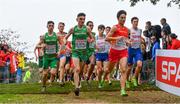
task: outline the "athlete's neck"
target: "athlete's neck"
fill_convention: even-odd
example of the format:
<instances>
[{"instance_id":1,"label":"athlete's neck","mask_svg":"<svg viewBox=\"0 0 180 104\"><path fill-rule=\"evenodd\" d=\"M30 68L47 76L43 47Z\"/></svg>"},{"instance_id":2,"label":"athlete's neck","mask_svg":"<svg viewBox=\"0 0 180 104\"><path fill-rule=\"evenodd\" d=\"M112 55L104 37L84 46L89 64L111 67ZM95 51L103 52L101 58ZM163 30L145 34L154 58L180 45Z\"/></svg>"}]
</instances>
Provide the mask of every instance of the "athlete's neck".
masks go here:
<instances>
[{"instance_id":1,"label":"athlete's neck","mask_svg":"<svg viewBox=\"0 0 180 104\"><path fill-rule=\"evenodd\" d=\"M124 27L124 24L119 23L120 26L123 27Z\"/></svg>"},{"instance_id":2,"label":"athlete's neck","mask_svg":"<svg viewBox=\"0 0 180 104\"><path fill-rule=\"evenodd\" d=\"M79 25L78 23L78 28L82 28L83 26L84 25Z\"/></svg>"},{"instance_id":3,"label":"athlete's neck","mask_svg":"<svg viewBox=\"0 0 180 104\"><path fill-rule=\"evenodd\" d=\"M136 30L139 28L137 27L131 27Z\"/></svg>"},{"instance_id":4,"label":"athlete's neck","mask_svg":"<svg viewBox=\"0 0 180 104\"><path fill-rule=\"evenodd\" d=\"M53 33L53 31L48 31L48 35L52 35Z\"/></svg>"},{"instance_id":5,"label":"athlete's neck","mask_svg":"<svg viewBox=\"0 0 180 104\"><path fill-rule=\"evenodd\" d=\"M99 37L103 37L103 34L99 34Z\"/></svg>"},{"instance_id":6,"label":"athlete's neck","mask_svg":"<svg viewBox=\"0 0 180 104\"><path fill-rule=\"evenodd\" d=\"M65 33L63 31L59 31L60 36L61 35Z\"/></svg>"}]
</instances>

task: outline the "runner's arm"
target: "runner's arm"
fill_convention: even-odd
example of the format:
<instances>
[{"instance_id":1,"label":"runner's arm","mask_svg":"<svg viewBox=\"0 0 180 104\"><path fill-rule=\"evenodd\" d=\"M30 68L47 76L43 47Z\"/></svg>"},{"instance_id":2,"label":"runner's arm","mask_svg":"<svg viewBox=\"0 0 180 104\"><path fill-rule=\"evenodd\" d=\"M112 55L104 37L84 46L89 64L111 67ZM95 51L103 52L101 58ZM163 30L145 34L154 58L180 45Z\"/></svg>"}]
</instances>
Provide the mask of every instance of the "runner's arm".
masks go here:
<instances>
[{"instance_id":1,"label":"runner's arm","mask_svg":"<svg viewBox=\"0 0 180 104\"><path fill-rule=\"evenodd\" d=\"M37 45L34 50L35 58L36 56L36 62L38 57L37 56L36 49L37 51Z\"/></svg>"},{"instance_id":2,"label":"runner's arm","mask_svg":"<svg viewBox=\"0 0 180 104\"><path fill-rule=\"evenodd\" d=\"M64 42L65 45L67 40L73 33L74 29L74 28L71 28L68 33L63 40Z\"/></svg>"},{"instance_id":3,"label":"runner's arm","mask_svg":"<svg viewBox=\"0 0 180 104\"><path fill-rule=\"evenodd\" d=\"M109 42L116 41L116 40L120 40L123 36L116 37L112 37L112 36L116 30L117 29L116 26L113 26L110 31L107 35L105 40Z\"/></svg>"},{"instance_id":4,"label":"runner's arm","mask_svg":"<svg viewBox=\"0 0 180 104\"><path fill-rule=\"evenodd\" d=\"M91 29L88 27L87 28L88 35L90 39L89 42L93 42L94 40L93 36L92 35Z\"/></svg>"}]
</instances>

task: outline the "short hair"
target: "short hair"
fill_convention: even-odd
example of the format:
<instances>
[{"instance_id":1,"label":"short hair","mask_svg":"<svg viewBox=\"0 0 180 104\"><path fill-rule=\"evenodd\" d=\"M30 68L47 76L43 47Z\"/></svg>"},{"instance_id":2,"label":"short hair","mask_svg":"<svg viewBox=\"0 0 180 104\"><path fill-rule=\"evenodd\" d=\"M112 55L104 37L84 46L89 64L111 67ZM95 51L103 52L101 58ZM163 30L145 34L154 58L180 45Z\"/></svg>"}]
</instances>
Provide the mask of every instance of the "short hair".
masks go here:
<instances>
[{"instance_id":1,"label":"short hair","mask_svg":"<svg viewBox=\"0 0 180 104\"><path fill-rule=\"evenodd\" d=\"M61 22L60 21L58 25L63 24L61 25L65 26L65 23Z\"/></svg>"},{"instance_id":2,"label":"short hair","mask_svg":"<svg viewBox=\"0 0 180 104\"><path fill-rule=\"evenodd\" d=\"M148 21L145 23L151 26L151 22L149 21Z\"/></svg>"},{"instance_id":3,"label":"short hair","mask_svg":"<svg viewBox=\"0 0 180 104\"><path fill-rule=\"evenodd\" d=\"M94 24L93 23L92 21L88 21L86 24L88 27L89 23L90 23Z\"/></svg>"},{"instance_id":4,"label":"short hair","mask_svg":"<svg viewBox=\"0 0 180 104\"><path fill-rule=\"evenodd\" d=\"M177 35L175 33L171 33L170 36L172 39L176 39L177 37Z\"/></svg>"},{"instance_id":5,"label":"short hair","mask_svg":"<svg viewBox=\"0 0 180 104\"><path fill-rule=\"evenodd\" d=\"M123 14L127 15L127 14L125 10L122 10L118 11L117 15L117 19L119 19L120 15Z\"/></svg>"},{"instance_id":6,"label":"short hair","mask_svg":"<svg viewBox=\"0 0 180 104\"><path fill-rule=\"evenodd\" d=\"M85 18L86 14L84 13L79 13L77 16L77 17L84 16Z\"/></svg>"},{"instance_id":7,"label":"short hair","mask_svg":"<svg viewBox=\"0 0 180 104\"><path fill-rule=\"evenodd\" d=\"M112 29L110 28L112 27L108 26L107 25L106 30L107 28Z\"/></svg>"},{"instance_id":8,"label":"short hair","mask_svg":"<svg viewBox=\"0 0 180 104\"><path fill-rule=\"evenodd\" d=\"M132 24L133 20L138 20L139 22L139 18L137 17L133 17L131 18L131 22Z\"/></svg>"},{"instance_id":9,"label":"short hair","mask_svg":"<svg viewBox=\"0 0 180 104\"><path fill-rule=\"evenodd\" d=\"M105 29L105 26L102 24L98 26L98 29Z\"/></svg>"},{"instance_id":10,"label":"short hair","mask_svg":"<svg viewBox=\"0 0 180 104\"><path fill-rule=\"evenodd\" d=\"M168 31L166 29L162 29L162 33L163 32L166 34L164 35L168 35Z\"/></svg>"},{"instance_id":11,"label":"short hair","mask_svg":"<svg viewBox=\"0 0 180 104\"><path fill-rule=\"evenodd\" d=\"M160 19L165 22L166 22L166 19L164 18Z\"/></svg>"},{"instance_id":12,"label":"short hair","mask_svg":"<svg viewBox=\"0 0 180 104\"><path fill-rule=\"evenodd\" d=\"M52 21L48 21L47 24L48 25L52 23L54 26L54 22Z\"/></svg>"}]
</instances>

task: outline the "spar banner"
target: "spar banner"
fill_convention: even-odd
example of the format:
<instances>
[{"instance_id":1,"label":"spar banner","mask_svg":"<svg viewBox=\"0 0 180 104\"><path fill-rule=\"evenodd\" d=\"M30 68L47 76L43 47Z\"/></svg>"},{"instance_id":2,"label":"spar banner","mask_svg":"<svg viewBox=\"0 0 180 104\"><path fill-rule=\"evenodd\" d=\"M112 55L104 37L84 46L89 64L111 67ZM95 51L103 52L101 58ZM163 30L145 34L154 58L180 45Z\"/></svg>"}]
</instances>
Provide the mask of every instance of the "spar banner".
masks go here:
<instances>
[{"instance_id":1,"label":"spar banner","mask_svg":"<svg viewBox=\"0 0 180 104\"><path fill-rule=\"evenodd\" d=\"M156 53L156 86L157 86L161 89L170 93L180 96L180 50L157 50Z\"/></svg>"}]
</instances>

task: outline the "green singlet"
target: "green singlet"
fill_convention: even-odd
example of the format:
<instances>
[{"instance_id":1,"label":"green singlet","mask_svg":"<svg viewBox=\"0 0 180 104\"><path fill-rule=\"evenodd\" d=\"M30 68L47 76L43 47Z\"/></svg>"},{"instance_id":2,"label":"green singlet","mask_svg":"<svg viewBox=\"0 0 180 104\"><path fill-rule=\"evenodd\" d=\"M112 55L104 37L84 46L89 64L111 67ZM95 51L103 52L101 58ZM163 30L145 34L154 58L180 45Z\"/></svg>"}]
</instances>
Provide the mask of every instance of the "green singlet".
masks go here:
<instances>
[{"instance_id":1,"label":"green singlet","mask_svg":"<svg viewBox=\"0 0 180 104\"><path fill-rule=\"evenodd\" d=\"M45 49L44 50L43 65L44 69L48 69L49 67L52 68L56 68L57 66L57 59L56 58L58 50L58 40L57 36L55 32L54 31L52 36L47 35L49 34L47 32L45 35L44 42L46 45Z\"/></svg>"},{"instance_id":2,"label":"green singlet","mask_svg":"<svg viewBox=\"0 0 180 104\"><path fill-rule=\"evenodd\" d=\"M84 25L80 28L77 26L74 27L74 29L72 37L72 57L79 58L81 62L82 61L87 61L88 59L87 53L88 51L87 47L88 49L88 44L87 40L88 36L87 27Z\"/></svg>"}]
</instances>

